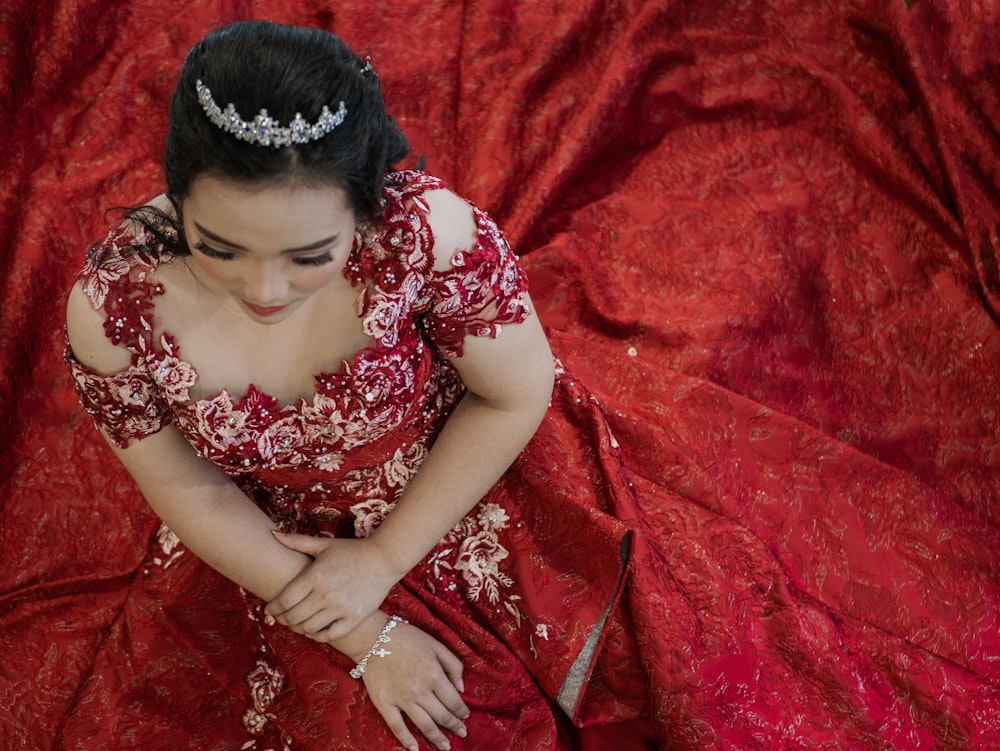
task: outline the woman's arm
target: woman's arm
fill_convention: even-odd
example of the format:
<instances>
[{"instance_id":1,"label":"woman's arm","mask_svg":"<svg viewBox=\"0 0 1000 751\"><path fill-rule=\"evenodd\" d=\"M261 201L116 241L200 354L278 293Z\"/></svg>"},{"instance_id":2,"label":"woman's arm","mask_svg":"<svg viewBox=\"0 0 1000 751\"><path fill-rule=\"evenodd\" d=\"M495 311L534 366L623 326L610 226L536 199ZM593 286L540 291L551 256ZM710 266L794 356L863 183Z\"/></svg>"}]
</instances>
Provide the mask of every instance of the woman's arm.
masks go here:
<instances>
[{"instance_id":1,"label":"woman's arm","mask_svg":"<svg viewBox=\"0 0 1000 751\"><path fill-rule=\"evenodd\" d=\"M550 401L554 372L552 356L537 317L530 315L523 323L506 325L497 339L466 336L463 355L452 360L468 390L448 420L429 453L388 517L369 539L361 540L326 540L293 534L282 539L285 544L315 557L316 562L296 578L267 608L279 621L306 635L334 620L333 630L346 629L379 605L391 586L406 574L482 498L514 460L537 429ZM446 269L455 250L473 246L477 232L470 208L459 198L443 190L427 194L439 268Z\"/></svg>"},{"instance_id":2,"label":"woman's arm","mask_svg":"<svg viewBox=\"0 0 1000 751\"><path fill-rule=\"evenodd\" d=\"M417 474L410 481L397 506L371 538L400 577L417 564L486 493L506 471L536 431L551 401L554 376L553 357L537 316L532 312L523 323L505 325L497 338L465 336L462 356L451 360L468 391L447 422ZM462 199L445 189L424 194L429 207L428 220L435 238L435 269L447 270L456 251L473 247L477 239L476 220L469 206Z\"/></svg>"},{"instance_id":3,"label":"woman's arm","mask_svg":"<svg viewBox=\"0 0 1000 751\"><path fill-rule=\"evenodd\" d=\"M521 324L506 326L498 340L467 337L463 357L452 360L468 390L448 420L423 464L407 487L394 510L371 537L395 572L404 576L480 500L510 466L538 428L550 401L553 381L553 360L546 340L535 315Z\"/></svg>"}]
</instances>

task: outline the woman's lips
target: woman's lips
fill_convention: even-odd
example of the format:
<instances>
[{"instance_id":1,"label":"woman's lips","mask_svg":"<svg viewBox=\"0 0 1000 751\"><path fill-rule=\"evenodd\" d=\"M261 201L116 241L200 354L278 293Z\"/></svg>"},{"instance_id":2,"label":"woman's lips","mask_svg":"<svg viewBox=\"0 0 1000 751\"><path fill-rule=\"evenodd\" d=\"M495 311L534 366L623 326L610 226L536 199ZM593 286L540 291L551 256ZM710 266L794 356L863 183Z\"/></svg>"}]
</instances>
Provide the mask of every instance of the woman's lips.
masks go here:
<instances>
[{"instance_id":1,"label":"woman's lips","mask_svg":"<svg viewBox=\"0 0 1000 751\"><path fill-rule=\"evenodd\" d=\"M245 301L243 301L244 305L251 311L256 314L263 317L274 315L284 310L288 305L264 307L255 305Z\"/></svg>"}]
</instances>

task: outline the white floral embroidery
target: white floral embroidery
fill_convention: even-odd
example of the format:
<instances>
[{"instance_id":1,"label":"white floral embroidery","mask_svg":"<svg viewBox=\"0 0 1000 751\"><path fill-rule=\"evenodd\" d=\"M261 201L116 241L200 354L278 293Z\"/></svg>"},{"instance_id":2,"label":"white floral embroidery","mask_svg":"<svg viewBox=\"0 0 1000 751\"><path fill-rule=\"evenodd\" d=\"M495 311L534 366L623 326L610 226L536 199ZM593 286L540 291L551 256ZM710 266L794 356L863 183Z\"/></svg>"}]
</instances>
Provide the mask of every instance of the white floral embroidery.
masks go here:
<instances>
[{"instance_id":1,"label":"white floral embroidery","mask_svg":"<svg viewBox=\"0 0 1000 751\"><path fill-rule=\"evenodd\" d=\"M376 294L369 297L367 301L368 311L363 320L363 329L365 333L382 341L385 346L390 347L395 346L397 339L399 327L399 320L405 309L405 298L397 294L392 294L379 290Z\"/></svg>"},{"instance_id":2,"label":"white floral embroidery","mask_svg":"<svg viewBox=\"0 0 1000 751\"><path fill-rule=\"evenodd\" d=\"M466 538L461 544L455 564L455 569L462 572L468 584L468 596L474 601L484 589L491 604L496 604L500 598L500 587L510 587L514 582L499 570L499 562L509 557L508 551L500 543L496 535L491 532L483 531L474 536Z\"/></svg>"},{"instance_id":3,"label":"white floral embroidery","mask_svg":"<svg viewBox=\"0 0 1000 751\"><path fill-rule=\"evenodd\" d=\"M113 246L111 250L98 259L88 257L85 262L81 276L85 281L81 287L95 310L99 310L104 304L111 284L128 274L131 267L130 260L122 257L117 251L117 247Z\"/></svg>"},{"instance_id":4,"label":"white floral embroidery","mask_svg":"<svg viewBox=\"0 0 1000 751\"><path fill-rule=\"evenodd\" d=\"M180 543L180 539L164 524L161 525L157 533L157 540L164 554L168 555L172 554L175 549Z\"/></svg>"},{"instance_id":5,"label":"white floral embroidery","mask_svg":"<svg viewBox=\"0 0 1000 751\"><path fill-rule=\"evenodd\" d=\"M341 468L343 461L341 454L331 452L317 455L312 461L312 465L323 471L330 472L335 472Z\"/></svg>"},{"instance_id":6,"label":"white floral embroidery","mask_svg":"<svg viewBox=\"0 0 1000 751\"><path fill-rule=\"evenodd\" d=\"M484 503L480 505L477 519L483 530L491 532L506 528L509 522L509 516L504 508L494 503Z\"/></svg>"},{"instance_id":7,"label":"white floral embroidery","mask_svg":"<svg viewBox=\"0 0 1000 751\"><path fill-rule=\"evenodd\" d=\"M246 680L249 686L252 705L244 715L243 724L248 733L253 736L260 734L268 721L274 718L269 710L272 703L284 684L284 678L282 674L262 660L258 659L255 668L247 675Z\"/></svg>"},{"instance_id":8,"label":"white floral embroidery","mask_svg":"<svg viewBox=\"0 0 1000 751\"><path fill-rule=\"evenodd\" d=\"M144 436L154 432L159 427L160 423L159 419L142 416L127 416L118 423L118 429L126 435L135 436Z\"/></svg>"},{"instance_id":9,"label":"white floral embroidery","mask_svg":"<svg viewBox=\"0 0 1000 751\"><path fill-rule=\"evenodd\" d=\"M386 485L393 488L402 488L406 486L414 475L428 453L423 444L415 444L405 454L401 449L397 449L392 457L383 464Z\"/></svg>"},{"instance_id":10,"label":"white floral embroidery","mask_svg":"<svg viewBox=\"0 0 1000 751\"><path fill-rule=\"evenodd\" d=\"M403 295L408 307L411 307L419 298L424 286L422 276L411 271L404 278L400 286L400 290ZM413 269L419 261L410 261L409 269ZM412 253L411 258L418 255L418 253Z\"/></svg>"},{"instance_id":11,"label":"white floral embroidery","mask_svg":"<svg viewBox=\"0 0 1000 751\"><path fill-rule=\"evenodd\" d=\"M293 465L300 463L304 457L299 450L303 439L303 429L299 419L290 417L275 422L259 435L257 442L257 449L262 459L271 460L280 456L285 459L285 463Z\"/></svg>"},{"instance_id":12,"label":"white floral embroidery","mask_svg":"<svg viewBox=\"0 0 1000 751\"><path fill-rule=\"evenodd\" d=\"M305 437L308 442L324 442L343 438L351 428L351 424L344 418L339 406L339 402L323 394L315 394L312 405L306 405L303 410Z\"/></svg>"},{"instance_id":13,"label":"white floral embroidery","mask_svg":"<svg viewBox=\"0 0 1000 751\"><path fill-rule=\"evenodd\" d=\"M450 561L455 548L449 547L439 547L433 551L428 561L428 566L430 573L434 579L440 581L445 579L447 572L453 571L454 567ZM431 586L432 591L435 591L435 587ZM450 540L451 536L450 534L446 539Z\"/></svg>"},{"instance_id":14,"label":"white floral embroidery","mask_svg":"<svg viewBox=\"0 0 1000 751\"><path fill-rule=\"evenodd\" d=\"M492 605L500 605L520 623L522 616L517 603L522 598L510 592L514 585L514 580L502 570L500 564L509 557L509 552L500 541L498 533L509 526L510 519L505 509L494 503L482 503L451 530L428 561L429 572L433 578L441 582L448 581L447 589L454 589L450 572L460 572L466 585L466 597L475 602L485 593L487 601Z\"/></svg>"},{"instance_id":15,"label":"white floral embroidery","mask_svg":"<svg viewBox=\"0 0 1000 751\"><path fill-rule=\"evenodd\" d=\"M342 516L342 512L338 508L319 505L313 508L309 512L309 516L313 519L329 522L334 520Z\"/></svg>"},{"instance_id":16,"label":"white floral embroidery","mask_svg":"<svg viewBox=\"0 0 1000 751\"><path fill-rule=\"evenodd\" d=\"M536 623L534 631L529 637L529 647L533 655L538 656L538 651L535 642L536 638L546 641L550 641L550 625L545 623ZM553 626L558 631L559 629Z\"/></svg>"},{"instance_id":17,"label":"white floral embroidery","mask_svg":"<svg viewBox=\"0 0 1000 751\"><path fill-rule=\"evenodd\" d=\"M163 554L167 556L166 560L155 556L152 560L153 564L167 568L183 554L184 549L181 545L181 541L165 524L161 524L157 532L157 541Z\"/></svg>"},{"instance_id":18,"label":"white floral embroidery","mask_svg":"<svg viewBox=\"0 0 1000 751\"><path fill-rule=\"evenodd\" d=\"M355 518L354 528L355 536L360 538L367 537L380 525L395 506L395 502L390 503L382 499L373 499L351 505L350 510Z\"/></svg>"},{"instance_id":19,"label":"white floral embroidery","mask_svg":"<svg viewBox=\"0 0 1000 751\"><path fill-rule=\"evenodd\" d=\"M152 376L155 382L161 389L167 401L176 402L186 402L189 398L189 390L195 383L197 379L197 373L190 364L172 355L167 355L156 359L152 368Z\"/></svg>"},{"instance_id":20,"label":"white floral embroidery","mask_svg":"<svg viewBox=\"0 0 1000 751\"><path fill-rule=\"evenodd\" d=\"M247 414L235 408L228 393L224 391L211 400L198 402L196 406L196 422L198 433L214 447L223 450L240 443L246 438L244 428L247 418Z\"/></svg>"},{"instance_id":21,"label":"white floral embroidery","mask_svg":"<svg viewBox=\"0 0 1000 751\"><path fill-rule=\"evenodd\" d=\"M134 371L127 373L124 381L116 386L115 391L118 399L124 404L138 406L144 406L148 404L153 396L153 392L149 381L135 374Z\"/></svg>"}]
</instances>

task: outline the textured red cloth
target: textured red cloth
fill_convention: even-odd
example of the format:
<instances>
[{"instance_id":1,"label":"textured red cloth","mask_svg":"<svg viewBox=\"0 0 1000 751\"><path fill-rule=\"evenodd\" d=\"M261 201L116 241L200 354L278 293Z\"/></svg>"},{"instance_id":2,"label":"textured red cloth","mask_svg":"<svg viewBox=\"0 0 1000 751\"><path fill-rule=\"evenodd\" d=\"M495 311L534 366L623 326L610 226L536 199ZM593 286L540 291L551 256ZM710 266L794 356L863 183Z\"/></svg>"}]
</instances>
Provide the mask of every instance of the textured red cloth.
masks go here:
<instances>
[{"instance_id":1,"label":"textured red cloth","mask_svg":"<svg viewBox=\"0 0 1000 751\"><path fill-rule=\"evenodd\" d=\"M165 102L184 51L217 22L254 17L328 27L374 58L393 110L430 171L492 213L519 254L556 352L602 404L639 497L660 499L639 524L673 533L660 568L687 605L664 604L661 623L631 624L625 611L611 627L661 629L688 639L654 670L662 702L650 710L678 748L1000 748L1000 428L1000 273L1000 138L996 62L1000 57L1000 20L986 3L938 0L805 3L783 0L567 3L556 12L536 2L355 2L216 0L176 6L158 1L8 2L0 8L0 229L3 241L0 346L0 748L123 748L122 739L101 739L93 698L144 703L151 727L171 728L178 747L240 748L242 711L226 687L207 682L189 696L124 696L118 690L154 663L165 684L186 685L206 661L226 662L225 629L247 628L241 611L200 640L197 654L162 624L182 622L215 585L207 575L191 575L163 615L141 561L157 547L157 522L82 413L61 360L63 302L87 245L106 231L102 211L158 193ZM605 666L604 717L629 702L628 666ZM495 737L468 748L517 748L517 739ZM202 709L199 727L180 726L194 707ZM598 749L615 731L578 741ZM307 682L320 667L309 663L296 672ZM640 576L628 596L643 598Z\"/></svg>"}]
</instances>

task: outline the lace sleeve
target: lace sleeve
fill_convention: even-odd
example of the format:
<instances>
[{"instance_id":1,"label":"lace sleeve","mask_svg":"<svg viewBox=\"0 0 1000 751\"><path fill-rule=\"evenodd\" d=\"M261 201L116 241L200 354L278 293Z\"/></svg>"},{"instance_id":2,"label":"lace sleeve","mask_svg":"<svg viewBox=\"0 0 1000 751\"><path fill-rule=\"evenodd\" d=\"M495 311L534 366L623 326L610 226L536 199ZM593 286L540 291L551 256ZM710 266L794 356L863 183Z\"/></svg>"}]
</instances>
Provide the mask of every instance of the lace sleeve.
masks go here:
<instances>
[{"instance_id":1,"label":"lace sleeve","mask_svg":"<svg viewBox=\"0 0 1000 751\"><path fill-rule=\"evenodd\" d=\"M459 251L453 256L450 270L429 272L426 288L432 301L421 323L430 339L450 357L460 357L463 352L463 342L466 335L498 337L504 324L520 323L528 317L530 310L526 297L527 279L502 234L491 219L478 209L474 209L478 228L477 244L471 251Z\"/></svg>"},{"instance_id":2,"label":"lace sleeve","mask_svg":"<svg viewBox=\"0 0 1000 751\"><path fill-rule=\"evenodd\" d=\"M91 371L77 361L67 343L65 356L79 400L98 428L102 430L118 446L125 449L132 439L141 439L157 432L170 421L170 412L158 395L158 390L142 362L115 374L103 377Z\"/></svg>"}]
</instances>

